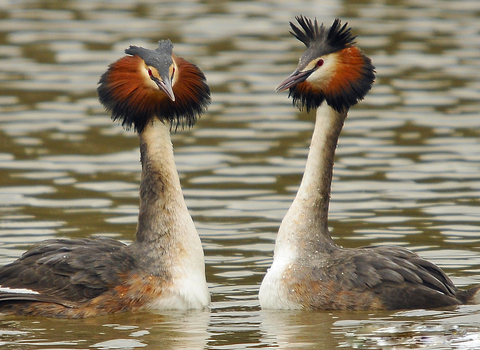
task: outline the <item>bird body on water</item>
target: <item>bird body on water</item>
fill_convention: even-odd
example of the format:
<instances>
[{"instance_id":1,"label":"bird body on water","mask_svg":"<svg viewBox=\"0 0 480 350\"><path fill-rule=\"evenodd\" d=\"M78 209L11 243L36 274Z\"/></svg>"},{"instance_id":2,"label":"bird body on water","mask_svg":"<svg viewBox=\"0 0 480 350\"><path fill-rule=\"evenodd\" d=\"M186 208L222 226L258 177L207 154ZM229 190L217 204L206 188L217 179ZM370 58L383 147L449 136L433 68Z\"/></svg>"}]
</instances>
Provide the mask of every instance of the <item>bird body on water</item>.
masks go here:
<instances>
[{"instance_id":1,"label":"bird body on water","mask_svg":"<svg viewBox=\"0 0 480 350\"><path fill-rule=\"evenodd\" d=\"M296 18L300 26L290 23L293 35L308 47L300 59L296 70L279 85L277 91L289 90L294 104L301 109L316 109L316 120L304 174L295 198L281 223L275 245L274 260L262 282L259 293L260 307L267 309L318 309L343 310L437 308L479 301L478 291L480 286L460 291L440 268L405 248L394 246L373 246L357 248L343 248L334 243L328 230L328 212L335 151L339 136L350 108L364 98L373 85L375 73L371 60L356 46L349 28L336 19L330 29L302 16Z\"/></svg>"},{"instance_id":2,"label":"bird body on water","mask_svg":"<svg viewBox=\"0 0 480 350\"><path fill-rule=\"evenodd\" d=\"M210 92L203 73L198 67L173 54L173 44L168 40L162 40L155 51L132 45L125 51L128 55L111 64L99 81L98 92L100 101L111 114L114 120L119 120L128 129L133 129L139 134L142 171L140 190L140 204L136 236L133 244L127 245L110 238L102 237L79 239L54 239L45 241L27 251L17 260L0 268L0 313L69 318L81 318L141 309L203 309L210 304L210 296L206 282L203 250L200 239L186 205L175 164L170 130L183 126L193 126L210 102Z\"/></svg>"}]
</instances>

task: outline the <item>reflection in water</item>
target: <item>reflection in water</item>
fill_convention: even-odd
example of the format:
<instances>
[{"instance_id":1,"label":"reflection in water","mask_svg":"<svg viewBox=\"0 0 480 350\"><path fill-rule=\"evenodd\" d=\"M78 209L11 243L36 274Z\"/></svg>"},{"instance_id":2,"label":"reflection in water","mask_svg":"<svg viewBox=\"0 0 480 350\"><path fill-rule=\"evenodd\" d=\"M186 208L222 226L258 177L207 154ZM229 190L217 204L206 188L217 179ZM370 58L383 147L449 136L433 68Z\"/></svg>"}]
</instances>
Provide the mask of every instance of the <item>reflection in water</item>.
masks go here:
<instances>
[{"instance_id":1,"label":"reflection in water","mask_svg":"<svg viewBox=\"0 0 480 350\"><path fill-rule=\"evenodd\" d=\"M337 343L335 339L335 334L331 331L334 320L330 313L322 311L312 311L306 312L295 310L296 311L270 310L262 310L262 323L260 327L263 333L262 341L267 344L274 344L280 349L318 349L321 345L324 349L328 349L336 347Z\"/></svg>"},{"instance_id":2,"label":"reflection in water","mask_svg":"<svg viewBox=\"0 0 480 350\"><path fill-rule=\"evenodd\" d=\"M480 325L478 318L479 306L461 306L455 310L450 311L420 310L397 312L389 316L377 315L371 315L369 319L355 319L343 318L335 322L332 327L333 333L345 335L340 341L340 345L356 348L382 349L386 347L391 348L400 347L417 348L442 348L446 346L450 348L473 349L480 345ZM462 326L469 323L468 327Z\"/></svg>"},{"instance_id":3,"label":"reflection in water","mask_svg":"<svg viewBox=\"0 0 480 350\"><path fill-rule=\"evenodd\" d=\"M19 346L24 348L34 346L40 348L49 347L76 348L123 349L130 349L146 347L153 349L177 350L184 349L200 350L205 348L209 336L207 330L210 317L210 311L172 312L159 314L153 313L120 314L114 317L103 317L80 320L66 320L34 318L10 318L2 320L0 324L1 345L15 348ZM56 334L54 341L44 339L44 329L54 329Z\"/></svg>"},{"instance_id":4,"label":"reflection in water","mask_svg":"<svg viewBox=\"0 0 480 350\"><path fill-rule=\"evenodd\" d=\"M313 115L294 111L285 94L275 94L274 88L295 66L301 50L288 32L288 24L298 13L317 17L320 22L331 23L336 15L349 23L377 69L377 80L368 98L350 112L337 149L330 215L333 240L346 247L385 243L406 246L445 269L459 287L480 283L479 266L480 135L479 2L475 1L306 1L246 1L200 2L193 0L171 2L95 1L42 2L34 1L0 2L0 265L16 259L30 244L52 237L79 238L101 233L128 242L133 239L138 209L139 157L137 137L110 123L94 92L101 73L132 44L150 47L160 39L171 38L178 53L202 67L212 90L212 105L195 127L173 136L176 159L187 203L202 238L213 302L211 311L204 323L193 316L165 316L143 313L67 323L61 320L0 318L0 340L17 349L77 348L118 345L118 339L129 339L131 347L163 348L162 339L169 346L216 349L287 347L290 341L298 347L315 348L314 344L372 349L418 347L445 348L476 348L479 310L470 306L435 314L303 313L272 315L258 310L257 289L270 262L277 229L299 185L313 126ZM396 329L399 321L407 331Z\"/></svg>"},{"instance_id":5,"label":"reflection in water","mask_svg":"<svg viewBox=\"0 0 480 350\"><path fill-rule=\"evenodd\" d=\"M262 320L260 327L263 333L262 342L266 344L273 344L280 349L318 349L320 344L326 349L338 347L369 349L402 348L433 348L445 346L454 348L473 349L480 346L480 322L478 318L480 306L460 306L459 308L449 311L422 310L402 311L393 313L381 312L370 313L366 312L291 311L276 311L270 310L261 312Z\"/></svg>"}]
</instances>

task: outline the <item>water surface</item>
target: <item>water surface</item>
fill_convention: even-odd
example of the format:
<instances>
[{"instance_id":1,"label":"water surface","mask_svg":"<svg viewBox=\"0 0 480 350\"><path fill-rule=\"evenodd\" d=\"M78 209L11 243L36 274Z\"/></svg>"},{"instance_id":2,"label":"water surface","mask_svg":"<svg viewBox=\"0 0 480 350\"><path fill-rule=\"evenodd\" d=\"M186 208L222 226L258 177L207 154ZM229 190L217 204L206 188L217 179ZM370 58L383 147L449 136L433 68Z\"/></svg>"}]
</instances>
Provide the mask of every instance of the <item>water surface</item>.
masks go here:
<instances>
[{"instance_id":1,"label":"water surface","mask_svg":"<svg viewBox=\"0 0 480 350\"><path fill-rule=\"evenodd\" d=\"M288 24L298 13L316 17L329 26L336 16L350 23L359 44L372 59L378 73L375 86L364 101L351 110L340 139L335 166L329 226L336 242L346 247L374 244L404 245L442 267L459 287L480 283L480 103L480 2L474 0L378 1L141 1L0 1L0 264L11 262L35 242L54 237L78 238L101 234L127 242L133 241L137 217L140 168L137 136L112 123L96 98L96 83L108 64L121 57L129 44L155 47L158 40L169 38L174 42L175 52L202 67L212 91L212 106L192 130L179 131L173 138L176 159L188 205L204 244L207 274L213 301L210 312L130 313L84 320L55 320L14 317L0 317L0 346L12 349L246 349L261 348L304 349L333 348L396 349L400 348L471 349L480 347L480 306L462 306L451 310L382 312L319 312L260 311L257 295L261 279L271 262L276 231L295 194L302 175L315 115L297 111L284 93L274 93L275 86L293 70L304 47L288 33Z\"/></svg>"}]
</instances>

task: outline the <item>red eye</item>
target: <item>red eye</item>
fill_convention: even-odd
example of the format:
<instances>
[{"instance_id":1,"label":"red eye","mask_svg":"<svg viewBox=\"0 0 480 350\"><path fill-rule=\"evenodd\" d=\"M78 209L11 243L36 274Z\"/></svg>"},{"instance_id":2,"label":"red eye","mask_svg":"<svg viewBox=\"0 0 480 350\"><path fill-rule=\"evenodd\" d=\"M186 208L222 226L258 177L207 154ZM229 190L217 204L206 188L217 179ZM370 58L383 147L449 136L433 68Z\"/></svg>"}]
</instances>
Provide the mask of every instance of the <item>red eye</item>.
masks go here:
<instances>
[{"instance_id":1,"label":"red eye","mask_svg":"<svg viewBox=\"0 0 480 350\"><path fill-rule=\"evenodd\" d=\"M151 78L153 75L152 71L149 67L148 69L148 73Z\"/></svg>"},{"instance_id":2,"label":"red eye","mask_svg":"<svg viewBox=\"0 0 480 350\"><path fill-rule=\"evenodd\" d=\"M321 59L317 61L316 66L319 67L323 65L324 63L323 59Z\"/></svg>"},{"instance_id":3,"label":"red eye","mask_svg":"<svg viewBox=\"0 0 480 350\"><path fill-rule=\"evenodd\" d=\"M172 79L175 73L175 67L172 67Z\"/></svg>"}]
</instances>

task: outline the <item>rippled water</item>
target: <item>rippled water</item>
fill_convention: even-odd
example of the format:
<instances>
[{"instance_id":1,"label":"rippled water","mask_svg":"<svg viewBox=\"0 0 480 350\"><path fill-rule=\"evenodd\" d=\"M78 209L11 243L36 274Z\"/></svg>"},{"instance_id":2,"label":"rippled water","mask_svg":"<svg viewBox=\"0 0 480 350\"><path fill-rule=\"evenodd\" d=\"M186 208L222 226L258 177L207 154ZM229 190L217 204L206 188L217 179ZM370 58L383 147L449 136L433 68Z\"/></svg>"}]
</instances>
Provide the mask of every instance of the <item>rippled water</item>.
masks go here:
<instances>
[{"instance_id":1,"label":"rippled water","mask_svg":"<svg viewBox=\"0 0 480 350\"><path fill-rule=\"evenodd\" d=\"M367 99L351 111L338 147L333 187L330 225L336 242L348 247L386 243L406 246L443 267L459 287L480 283L480 4L477 0L371 1L157 1L0 1L0 265L16 259L30 244L52 237L86 237L98 233L130 242L135 232L140 174L138 138L109 120L96 98L96 83L108 64L122 56L125 48L132 44L153 47L158 39L171 38L177 54L199 65L206 74L214 99L208 113L190 130L178 132L173 139L185 196L204 244L209 284L213 300L211 312L136 313L72 321L14 317L0 318L0 346L13 349L239 349L262 348L308 349L329 348L396 349L400 348L471 349L480 348L480 306L463 306L449 311L355 312L266 312L259 309L257 293L262 278L271 261L276 230L294 195L301 178L313 126L313 115L296 111L284 93L274 93L275 86L293 70L303 47L288 32L288 22L301 13L330 24L336 16L348 21L359 36L358 43L372 58L377 70L377 82Z\"/></svg>"}]
</instances>

